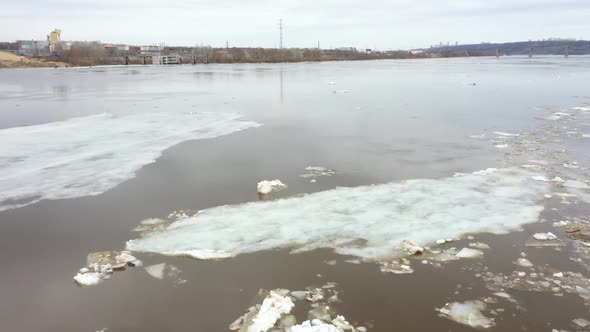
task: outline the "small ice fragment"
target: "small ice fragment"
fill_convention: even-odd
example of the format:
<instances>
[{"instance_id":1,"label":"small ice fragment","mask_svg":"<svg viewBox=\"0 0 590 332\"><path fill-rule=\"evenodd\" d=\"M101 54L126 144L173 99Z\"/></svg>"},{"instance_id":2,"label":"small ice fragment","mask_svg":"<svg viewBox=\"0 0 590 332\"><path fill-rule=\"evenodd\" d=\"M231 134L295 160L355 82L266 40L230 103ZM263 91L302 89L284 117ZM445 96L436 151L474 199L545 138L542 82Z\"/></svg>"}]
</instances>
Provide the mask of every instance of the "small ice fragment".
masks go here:
<instances>
[{"instance_id":1,"label":"small ice fragment","mask_svg":"<svg viewBox=\"0 0 590 332\"><path fill-rule=\"evenodd\" d=\"M557 240L558 239L557 236L550 232L546 233L537 233L533 235L534 239L541 241L553 240Z\"/></svg>"},{"instance_id":2,"label":"small ice fragment","mask_svg":"<svg viewBox=\"0 0 590 332\"><path fill-rule=\"evenodd\" d=\"M577 106L572 108L573 110L584 111L590 111L590 106Z\"/></svg>"},{"instance_id":3,"label":"small ice fragment","mask_svg":"<svg viewBox=\"0 0 590 332\"><path fill-rule=\"evenodd\" d=\"M259 194L261 194L265 195L270 193L274 191L278 191L287 187L286 185L279 180L275 180L269 181L267 180L263 180L257 184L257 189Z\"/></svg>"},{"instance_id":4,"label":"small ice fragment","mask_svg":"<svg viewBox=\"0 0 590 332\"><path fill-rule=\"evenodd\" d=\"M295 299L300 300L304 300L307 296L308 292L306 291L293 291L290 293Z\"/></svg>"},{"instance_id":5,"label":"small ice fragment","mask_svg":"<svg viewBox=\"0 0 590 332\"><path fill-rule=\"evenodd\" d=\"M438 239L440 240L436 240L436 244L445 244L446 242L446 240L444 239Z\"/></svg>"},{"instance_id":6,"label":"small ice fragment","mask_svg":"<svg viewBox=\"0 0 590 332\"><path fill-rule=\"evenodd\" d=\"M316 179L312 179L311 178L310 183L315 183L318 181Z\"/></svg>"},{"instance_id":7,"label":"small ice fragment","mask_svg":"<svg viewBox=\"0 0 590 332\"><path fill-rule=\"evenodd\" d=\"M144 268L147 273L151 276L157 279L164 279L164 272L166 265L166 263L162 263L153 265Z\"/></svg>"},{"instance_id":8,"label":"small ice fragment","mask_svg":"<svg viewBox=\"0 0 590 332\"><path fill-rule=\"evenodd\" d=\"M331 324L327 324L317 320L316 324L312 325L312 322L308 320L298 325L292 326L290 332L342 332L341 329Z\"/></svg>"},{"instance_id":9,"label":"small ice fragment","mask_svg":"<svg viewBox=\"0 0 590 332\"><path fill-rule=\"evenodd\" d=\"M456 255L456 257L463 258L478 258L483 256L484 254L481 250L468 248L462 248Z\"/></svg>"},{"instance_id":10,"label":"small ice fragment","mask_svg":"<svg viewBox=\"0 0 590 332\"><path fill-rule=\"evenodd\" d=\"M561 220L562 221L556 222L555 221L552 225L555 227L563 227L568 225L569 223L569 222Z\"/></svg>"},{"instance_id":11,"label":"small ice fragment","mask_svg":"<svg viewBox=\"0 0 590 332\"><path fill-rule=\"evenodd\" d=\"M514 261L513 263L516 265L523 267L533 267L533 265L528 259L521 257Z\"/></svg>"},{"instance_id":12,"label":"small ice fragment","mask_svg":"<svg viewBox=\"0 0 590 332\"><path fill-rule=\"evenodd\" d=\"M90 272L90 270L88 268L84 267L85 268L81 268L79 271L79 273L84 274Z\"/></svg>"},{"instance_id":13,"label":"small ice fragment","mask_svg":"<svg viewBox=\"0 0 590 332\"><path fill-rule=\"evenodd\" d=\"M588 326L590 326L590 321L587 320L583 318L578 318L573 320L573 323L582 328L584 328Z\"/></svg>"},{"instance_id":14,"label":"small ice fragment","mask_svg":"<svg viewBox=\"0 0 590 332\"><path fill-rule=\"evenodd\" d=\"M550 180L545 176L532 176L531 178L536 181L549 182Z\"/></svg>"},{"instance_id":15,"label":"small ice fragment","mask_svg":"<svg viewBox=\"0 0 590 332\"><path fill-rule=\"evenodd\" d=\"M553 196L549 194L545 194L544 197L547 199L549 199L553 197Z\"/></svg>"},{"instance_id":16,"label":"small ice fragment","mask_svg":"<svg viewBox=\"0 0 590 332\"><path fill-rule=\"evenodd\" d=\"M408 254L413 255L421 254L424 250L424 248L418 245L417 242L410 240L406 240L402 242L404 250L408 253Z\"/></svg>"},{"instance_id":17,"label":"small ice fragment","mask_svg":"<svg viewBox=\"0 0 590 332\"><path fill-rule=\"evenodd\" d=\"M438 310L443 316L456 322L462 324L476 328L489 328L495 325L493 321L482 314L482 310L485 310L486 304L480 301L467 301L462 303L456 302L447 304L442 308Z\"/></svg>"},{"instance_id":18,"label":"small ice fragment","mask_svg":"<svg viewBox=\"0 0 590 332\"><path fill-rule=\"evenodd\" d=\"M515 134L504 132L497 131L493 133L499 136L510 137L516 137L521 135L519 134Z\"/></svg>"},{"instance_id":19,"label":"small ice fragment","mask_svg":"<svg viewBox=\"0 0 590 332\"><path fill-rule=\"evenodd\" d=\"M586 189L590 188L590 186L584 182L576 180L568 180L564 182L563 185L568 188L581 189Z\"/></svg>"},{"instance_id":20,"label":"small ice fragment","mask_svg":"<svg viewBox=\"0 0 590 332\"><path fill-rule=\"evenodd\" d=\"M502 298L506 298L508 299L512 297L507 293L503 292L497 292L493 294L495 295Z\"/></svg>"},{"instance_id":21,"label":"small ice fragment","mask_svg":"<svg viewBox=\"0 0 590 332\"><path fill-rule=\"evenodd\" d=\"M564 275L563 272L559 272L557 273L553 273L553 277L563 278Z\"/></svg>"},{"instance_id":22,"label":"small ice fragment","mask_svg":"<svg viewBox=\"0 0 590 332\"><path fill-rule=\"evenodd\" d=\"M480 249L487 249L491 248L485 243L479 242L475 242L473 243L469 243L469 246L473 248Z\"/></svg>"},{"instance_id":23,"label":"small ice fragment","mask_svg":"<svg viewBox=\"0 0 590 332\"><path fill-rule=\"evenodd\" d=\"M97 272L91 272L87 273L78 273L74 278L74 279L79 285L86 286L94 286L102 282L101 274Z\"/></svg>"},{"instance_id":24,"label":"small ice fragment","mask_svg":"<svg viewBox=\"0 0 590 332\"><path fill-rule=\"evenodd\" d=\"M494 147L501 149L507 148L509 146L506 144L495 144Z\"/></svg>"},{"instance_id":25,"label":"small ice fragment","mask_svg":"<svg viewBox=\"0 0 590 332\"><path fill-rule=\"evenodd\" d=\"M477 175L489 175L489 174L497 172L499 170L496 168L486 168L488 169L473 172L472 174Z\"/></svg>"},{"instance_id":26,"label":"small ice fragment","mask_svg":"<svg viewBox=\"0 0 590 332\"><path fill-rule=\"evenodd\" d=\"M518 277L525 277L526 275L526 273L521 271L519 272L517 272Z\"/></svg>"}]
</instances>

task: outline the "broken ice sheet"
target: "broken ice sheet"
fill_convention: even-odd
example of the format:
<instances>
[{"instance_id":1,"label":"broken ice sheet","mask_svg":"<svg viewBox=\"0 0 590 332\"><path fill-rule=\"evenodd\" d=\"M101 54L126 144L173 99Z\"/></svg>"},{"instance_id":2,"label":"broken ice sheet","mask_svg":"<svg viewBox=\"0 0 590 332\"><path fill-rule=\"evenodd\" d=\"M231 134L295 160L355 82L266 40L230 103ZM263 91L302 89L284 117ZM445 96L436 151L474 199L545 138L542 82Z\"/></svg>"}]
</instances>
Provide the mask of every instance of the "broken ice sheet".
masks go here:
<instances>
[{"instance_id":1,"label":"broken ice sheet","mask_svg":"<svg viewBox=\"0 0 590 332\"><path fill-rule=\"evenodd\" d=\"M0 183L0 211L32 204L44 199L65 199L100 194L135 176L135 172L145 165L153 162L160 156L162 151L183 141L213 138L249 128L258 127L258 123L238 120L241 115L234 113L204 113L192 114L174 111L142 112L123 115L101 114L69 119L62 121L31 126L10 128L0 130L0 142L10 142L10 144L0 144L0 168L2 172Z\"/></svg>"},{"instance_id":2,"label":"broken ice sheet","mask_svg":"<svg viewBox=\"0 0 590 332\"><path fill-rule=\"evenodd\" d=\"M298 252L322 248L334 248L338 253L376 260L399 255L403 239L410 238L421 244L431 243L441 238L459 238L462 234L483 232L504 233L517 229L523 224L535 222L544 206L539 203L548 191L548 184L530 179L538 174L523 169L509 168L496 171L431 180L427 179L409 180L380 185L335 189L312 194L276 200L224 206L204 210L193 216L176 221L164 230L127 242L127 248L132 251L191 256L200 259L225 258L241 254L287 247L297 248Z\"/></svg>"}]
</instances>

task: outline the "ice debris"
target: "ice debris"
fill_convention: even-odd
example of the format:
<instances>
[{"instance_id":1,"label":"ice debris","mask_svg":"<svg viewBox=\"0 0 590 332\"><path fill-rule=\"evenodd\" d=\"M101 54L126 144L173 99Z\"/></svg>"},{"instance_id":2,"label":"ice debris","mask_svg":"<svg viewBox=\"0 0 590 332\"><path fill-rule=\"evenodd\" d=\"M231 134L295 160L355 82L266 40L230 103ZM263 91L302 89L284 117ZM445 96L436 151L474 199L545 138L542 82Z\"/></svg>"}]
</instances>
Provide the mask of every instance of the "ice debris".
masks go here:
<instances>
[{"instance_id":1,"label":"ice debris","mask_svg":"<svg viewBox=\"0 0 590 332\"><path fill-rule=\"evenodd\" d=\"M547 183L530 180L536 174L524 169L509 168L483 175L472 174L433 180L410 180L379 185L350 188L339 188L307 195L275 200L223 206L204 210L197 214L174 222L164 230L127 242L127 250L139 252L151 252L169 255L186 255L197 257L205 250L209 250L212 258L229 257L240 254L285 247L296 248L298 252L322 248L333 248L339 253L369 259L380 259L393 256L403 250L402 241L410 237L418 243L431 243L441 238L457 238L463 234L480 232L505 233L537 220L544 206L538 203L549 189Z\"/></svg>"},{"instance_id":2,"label":"ice debris","mask_svg":"<svg viewBox=\"0 0 590 332\"><path fill-rule=\"evenodd\" d=\"M442 316L461 324L476 328L489 328L494 326L495 324L493 320L483 315L482 311L486 309L486 304L481 301L477 300L475 301L467 301L462 303L458 302L448 303L444 307L437 310Z\"/></svg>"},{"instance_id":3,"label":"ice debris","mask_svg":"<svg viewBox=\"0 0 590 332\"><path fill-rule=\"evenodd\" d=\"M554 240L558 239L557 236L550 232L546 233L537 233L533 235L533 238L540 241Z\"/></svg>"},{"instance_id":4,"label":"ice debris","mask_svg":"<svg viewBox=\"0 0 590 332\"><path fill-rule=\"evenodd\" d=\"M100 283L105 279L109 279L111 274L116 270L123 269L128 266L140 266L142 263L128 252L104 251L102 252L95 252L87 255L87 266L80 269L74 279L78 285L85 286L94 286Z\"/></svg>"},{"instance_id":5,"label":"ice debris","mask_svg":"<svg viewBox=\"0 0 590 332\"><path fill-rule=\"evenodd\" d=\"M533 267L533 264L527 259L523 257L521 257L514 261L514 264L523 267Z\"/></svg>"},{"instance_id":6,"label":"ice debris","mask_svg":"<svg viewBox=\"0 0 590 332\"><path fill-rule=\"evenodd\" d=\"M270 194L268 193L279 191L287 187L284 183L279 180L273 180L271 181L267 180L263 180L257 184L257 189L259 194L266 195Z\"/></svg>"},{"instance_id":7,"label":"ice debris","mask_svg":"<svg viewBox=\"0 0 590 332\"><path fill-rule=\"evenodd\" d=\"M456 255L456 257L463 258L478 258L483 256L484 254L481 250L469 248L462 248Z\"/></svg>"},{"instance_id":8,"label":"ice debris","mask_svg":"<svg viewBox=\"0 0 590 332\"><path fill-rule=\"evenodd\" d=\"M305 168L306 172L305 174L300 175L301 177L306 178L311 178L310 182L316 182L318 177L327 176L332 176L336 174L336 171L329 169L325 167L317 166L309 166Z\"/></svg>"},{"instance_id":9,"label":"ice debris","mask_svg":"<svg viewBox=\"0 0 590 332\"><path fill-rule=\"evenodd\" d=\"M208 139L230 134L245 129L260 126L257 122L239 121L240 114L216 112L192 114L170 110L155 112L140 112L122 115L100 114L68 119L64 121L4 129L0 130L0 142L11 142L0 146L0 169L2 169L2 181L0 181L0 211L20 207L38 202L44 199L66 199L100 194L135 176L135 172L145 165L153 162L168 148L186 140Z\"/></svg>"}]
</instances>

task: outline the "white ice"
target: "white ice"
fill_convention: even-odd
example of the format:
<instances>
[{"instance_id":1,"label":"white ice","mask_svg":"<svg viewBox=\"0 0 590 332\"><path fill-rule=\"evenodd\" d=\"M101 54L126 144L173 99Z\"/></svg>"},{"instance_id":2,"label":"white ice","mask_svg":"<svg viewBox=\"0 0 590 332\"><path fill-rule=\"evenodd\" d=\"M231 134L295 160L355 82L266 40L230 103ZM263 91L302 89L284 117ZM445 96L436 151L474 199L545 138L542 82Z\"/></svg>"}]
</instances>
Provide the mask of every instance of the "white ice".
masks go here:
<instances>
[{"instance_id":1,"label":"white ice","mask_svg":"<svg viewBox=\"0 0 590 332\"><path fill-rule=\"evenodd\" d=\"M291 328L290 332L341 332L343 330L331 324L327 324L319 321L317 321L315 325L312 325L312 322L308 320L302 323L303 324L296 325Z\"/></svg>"},{"instance_id":2,"label":"white ice","mask_svg":"<svg viewBox=\"0 0 590 332\"><path fill-rule=\"evenodd\" d=\"M274 191L278 191L283 189L287 187L284 183L277 179L278 180L264 180L258 183L257 185L257 189L258 193L266 195Z\"/></svg>"},{"instance_id":3,"label":"white ice","mask_svg":"<svg viewBox=\"0 0 590 332\"><path fill-rule=\"evenodd\" d=\"M132 251L173 254L204 250L219 250L227 256L288 247L303 251L319 248L334 248L336 252L371 259L388 257L398 253L404 240L413 240L422 245L432 243L441 238L459 238L462 234L481 232L504 233L517 229L524 224L535 222L544 206L539 203L550 187L547 183L530 179L538 174L527 170L511 168L483 174L471 174L439 179L418 179L379 185L350 188L342 188L283 199L217 207L205 210L193 216L178 220L163 231L150 234L145 237L127 242L127 248Z\"/></svg>"},{"instance_id":4,"label":"white ice","mask_svg":"<svg viewBox=\"0 0 590 332\"><path fill-rule=\"evenodd\" d=\"M463 303L455 302L447 305L443 308L439 310L444 316L456 322L476 328L489 328L495 325L493 321L483 315L481 311L486 309L486 304L480 301L467 301Z\"/></svg>"},{"instance_id":5,"label":"white ice","mask_svg":"<svg viewBox=\"0 0 590 332\"><path fill-rule=\"evenodd\" d=\"M102 282L101 274L97 272L89 272L87 273L78 273L73 279L79 284L83 286L94 286Z\"/></svg>"},{"instance_id":6,"label":"white ice","mask_svg":"<svg viewBox=\"0 0 590 332\"><path fill-rule=\"evenodd\" d=\"M165 149L187 140L213 138L260 125L254 122L239 121L240 115L232 113L202 113L192 114L175 111L146 112L123 115L102 114L70 119L63 121L24 127L17 127L0 130L0 205L0 211L34 203L44 199L63 199L100 194L135 176L135 172L145 165L154 162Z\"/></svg>"},{"instance_id":7,"label":"white ice","mask_svg":"<svg viewBox=\"0 0 590 332\"><path fill-rule=\"evenodd\" d=\"M270 293L264 300L256 316L252 319L252 323L248 328L248 332L265 332L272 328L279 319L284 315L288 314L294 306L293 301L288 296L284 296L270 290Z\"/></svg>"}]
</instances>

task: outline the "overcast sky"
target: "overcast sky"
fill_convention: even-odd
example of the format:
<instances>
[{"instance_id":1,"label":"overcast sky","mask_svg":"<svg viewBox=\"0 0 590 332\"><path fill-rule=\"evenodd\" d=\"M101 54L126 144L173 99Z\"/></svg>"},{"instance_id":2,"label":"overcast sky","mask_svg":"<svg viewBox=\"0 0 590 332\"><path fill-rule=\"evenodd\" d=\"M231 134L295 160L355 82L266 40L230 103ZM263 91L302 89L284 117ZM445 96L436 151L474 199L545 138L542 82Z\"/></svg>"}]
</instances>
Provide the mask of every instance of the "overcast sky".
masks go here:
<instances>
[{"instance_id":1,"label":"overcast sky","mask_svg":"<svg viewBox=\"0 0 590 332\"><path fill-rule=\"evenodd\" d=\"M0 0L0 40L9 41L20 39L43 39L52 28L62 29L62 40L98 40L105 42L136 44L199 45L224 46L227 40L231 46L248 46L277 47L279 43L279 18L284 20L284 47L315 47L319 40L322 48L352 46L360 48L399 49L426 47L440 42L467 43L514 41L555 37L585 39L590 39L590 0L333 0L61 0Z\"/></svg>"}]
</instances>

